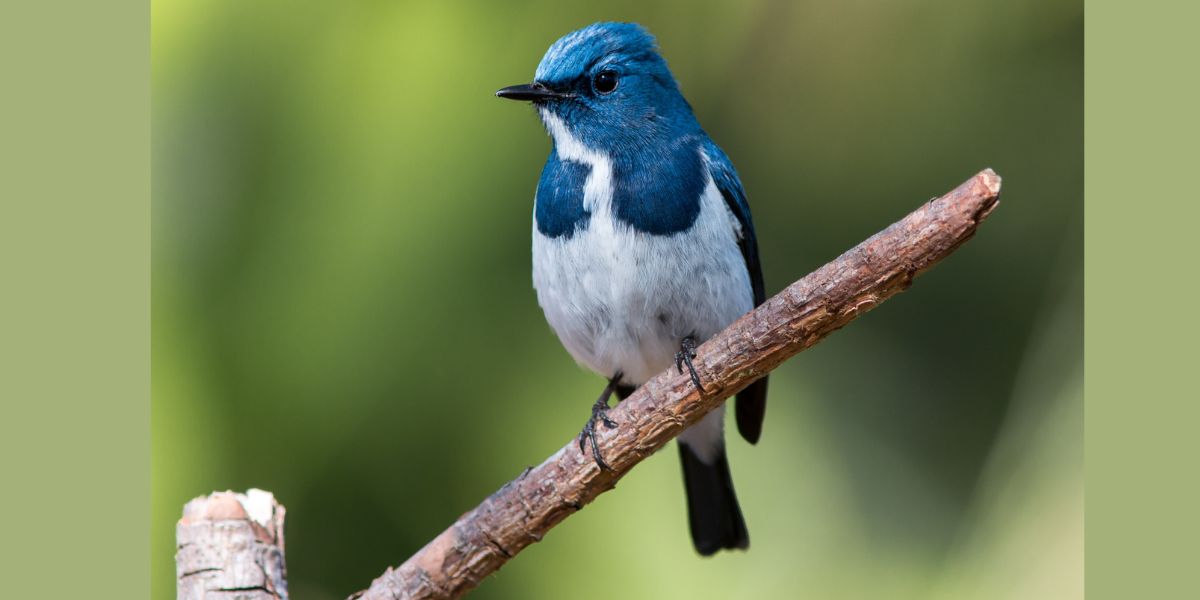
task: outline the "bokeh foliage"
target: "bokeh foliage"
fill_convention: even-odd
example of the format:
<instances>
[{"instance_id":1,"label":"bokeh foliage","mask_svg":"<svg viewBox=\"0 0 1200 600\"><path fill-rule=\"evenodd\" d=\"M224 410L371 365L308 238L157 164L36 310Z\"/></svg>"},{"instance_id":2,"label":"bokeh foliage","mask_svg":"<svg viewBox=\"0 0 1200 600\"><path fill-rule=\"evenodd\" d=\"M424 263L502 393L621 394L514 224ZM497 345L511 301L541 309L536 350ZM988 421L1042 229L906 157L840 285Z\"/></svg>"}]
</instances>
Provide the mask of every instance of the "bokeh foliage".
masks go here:
<instances>
[{"instance_id":1,"label":"bokeh foliage","mask_svg":"<svg viewBox=\"0 0 1200 600\"><path fill-rule=\"evenodd\" d=\"M342 598L409 554L525 466L540 461L576 433L603 381L575 366L544 323L529 281L531 197L550 142L529 108L492 98L495 88L528 81L544 49L561 34L596 20L634 20L653 31L701 122L739 168L754 211L770 294L987 165L1005 177L1002 204L971 243L903 294L775 372L765 435L757 448L731 439L731 462L753 540L752 551L702 560L690 550L675 452L664 452L637 468L620 486L533 546L475 592L478 598L864 598L1061 598L1082 596L1082 3L1077 0L656 3L456 2L153 0L153 593L173 595L173 524L184 501L214 489L263 487L287 504L289 576L295 598Z\"/></svg>"}]
</instances>

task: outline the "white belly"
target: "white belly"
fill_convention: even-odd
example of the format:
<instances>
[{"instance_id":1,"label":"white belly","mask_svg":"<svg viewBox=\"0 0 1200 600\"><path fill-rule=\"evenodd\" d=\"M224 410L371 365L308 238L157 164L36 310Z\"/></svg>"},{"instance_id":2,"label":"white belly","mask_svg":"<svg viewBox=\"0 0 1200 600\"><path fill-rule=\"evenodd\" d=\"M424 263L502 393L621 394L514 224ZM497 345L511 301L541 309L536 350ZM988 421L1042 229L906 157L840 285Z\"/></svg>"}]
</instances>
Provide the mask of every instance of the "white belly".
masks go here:
<instances>
[{"instance_id":1,"label":"white belly","mask_svg":"<svg viewBox=\"0 0 1200 600\"><path fill-rule=\"evenodd\" d=\"M752 290L746 266L737 243L739 227L715 185L710 181L701 200L701 211L691 229L669 236L652 236L615 221L607 209L594 213L586 228L567 238L548 238L533 228L533 279L539 301L547 320L567 350L578 362L608 379L621 372L623 384L639 385L672 364L682 338L691 335L699 341L706 340L753 307Z\"/></svg>"}]
</instances>

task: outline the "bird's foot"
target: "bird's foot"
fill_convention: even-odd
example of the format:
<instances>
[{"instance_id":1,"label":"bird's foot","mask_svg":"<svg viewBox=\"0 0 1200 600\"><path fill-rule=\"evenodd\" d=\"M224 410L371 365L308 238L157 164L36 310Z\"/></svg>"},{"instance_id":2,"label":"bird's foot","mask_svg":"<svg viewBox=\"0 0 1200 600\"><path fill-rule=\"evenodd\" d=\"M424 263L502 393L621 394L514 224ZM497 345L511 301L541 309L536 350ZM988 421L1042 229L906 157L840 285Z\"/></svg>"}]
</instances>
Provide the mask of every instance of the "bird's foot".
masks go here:
<instances>
[{"instance_id":1,"label":"bird's foot","mask_svg":"<svg viewBox=\"0 0 1200 600\"><path fill-rule=\"evenodd\" d=\"M683 366L686 365L690 374L691 380L698 391L703 392L702 384L693 364L692 359L696 357L696 351L697 345L694 337L690 336L681 339L681 349L676 353L675 358L677 369L681 375L683 372Z\"/></svg>"},{"instance_id":2,"label":"bird's foot","mask_svg":"<svg viewBox=\"0 0 1200 600\"><path fill-rule=\"evenodd\" d=\"M593 459L601 470L611 470L610 466L604 461L600 453L596 436L596 426L597 422L603 423L606 428L611 429L618 427L618 423L608 417L608 399L617 387L618 375L611 380L601 395L593 405L591 415L579 435L579 445L581 453L586 453L585 444L590 441Z\"/></svg>"}]
</instances>

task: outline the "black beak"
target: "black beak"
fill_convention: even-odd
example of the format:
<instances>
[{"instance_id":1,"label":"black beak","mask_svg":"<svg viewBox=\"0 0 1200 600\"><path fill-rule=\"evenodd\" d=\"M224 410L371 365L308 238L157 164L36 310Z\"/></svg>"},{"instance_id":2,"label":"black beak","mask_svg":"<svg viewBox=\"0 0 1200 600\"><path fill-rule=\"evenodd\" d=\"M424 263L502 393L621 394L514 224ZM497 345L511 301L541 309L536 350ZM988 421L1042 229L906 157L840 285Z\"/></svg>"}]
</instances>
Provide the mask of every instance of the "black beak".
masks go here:
<instances>
[{"instance_id":1,"label":"black beak","mask_svg":"<svg viewBox=\"0 0 1200 600\"><path fill-rule=\"evenodd\" d=\"M554 91L539 82L535 82L531 84L517 85L503 88L494 93L498 97L512 100L525 101L540 101L568 97L569 94Z\"/></svg>"}]
</instances>

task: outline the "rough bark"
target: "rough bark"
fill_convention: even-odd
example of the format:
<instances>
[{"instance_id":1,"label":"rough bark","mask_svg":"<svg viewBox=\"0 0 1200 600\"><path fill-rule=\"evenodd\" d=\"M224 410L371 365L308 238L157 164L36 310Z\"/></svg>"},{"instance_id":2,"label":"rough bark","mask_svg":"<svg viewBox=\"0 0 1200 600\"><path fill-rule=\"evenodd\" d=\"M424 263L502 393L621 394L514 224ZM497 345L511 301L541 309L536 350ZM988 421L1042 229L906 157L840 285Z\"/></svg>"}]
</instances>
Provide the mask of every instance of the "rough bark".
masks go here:
<instances>
[{"instance_id":1,"label":"rough bark","mask_svg":"<svg viewBox=\"0 0 1200 600\"><path fill-rule=\"evenodd\" d=\"M192 500L184 507L183 516L177 525L177 599L182 600L263 600L270 599L287 600L286 574L283 533L285 510L269 492L252 489L245 493L219 492Z\"/></svg>"},{"instance_id":2,"label":"rough bark","mask_svg":"<svg viewBox=\"0 0 1200 600\"><path fill-rule=\"evenodd\" d=\"M551 528L614 486L627 472L723 401L785 361L911 285L912 280L970 239L979 225L998 204L1001 178L988 168L941 198L937 198L790 286L701 346L694 363L705 388L698 393L687 375L670 370L655 377L608 414L619 423L618 429L599 428L601 452L613 470L603 471L571 441L539 466L528 469L482 502L397 568L391 568L352 598L383 599L454 598L464 594L530 544L539 541Z\"/></svg>"}]
</instances>

